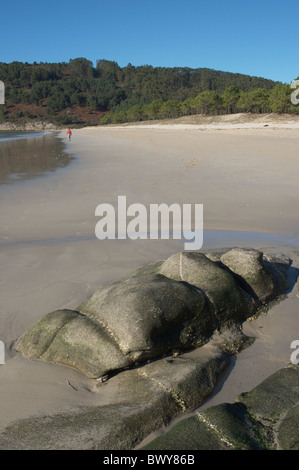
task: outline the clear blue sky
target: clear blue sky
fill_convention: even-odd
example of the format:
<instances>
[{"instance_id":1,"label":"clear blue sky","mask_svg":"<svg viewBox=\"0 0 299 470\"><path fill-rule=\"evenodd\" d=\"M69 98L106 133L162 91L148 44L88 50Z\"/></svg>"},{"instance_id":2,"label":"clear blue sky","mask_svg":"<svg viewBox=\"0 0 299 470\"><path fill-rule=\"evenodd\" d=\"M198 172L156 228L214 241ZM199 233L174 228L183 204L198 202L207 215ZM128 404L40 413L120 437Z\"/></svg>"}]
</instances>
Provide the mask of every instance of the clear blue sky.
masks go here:
<instances>
[{"instance_id":1,"label":"clear blue sky","mask_svg":"<svg viewBox=\"0 0 299 470\"><path fill-rule=\"evenodd\" d=\"M33 0L11 1L3 0L0 6L0 37L1 41L0 62L11 62L15 60L25 62L66 62L77 57L85 57L95 64L98 59L115 60L122 68L130 62L133 65L148 65L169 67L182 66L194 68L203 67L263 77L288 83L299 76L298 32L299 28L299 2L284 2L280 0L247 0L215 0L211 1L193 0L59 0L41 1Z\"/></svg>"}]
</instances>

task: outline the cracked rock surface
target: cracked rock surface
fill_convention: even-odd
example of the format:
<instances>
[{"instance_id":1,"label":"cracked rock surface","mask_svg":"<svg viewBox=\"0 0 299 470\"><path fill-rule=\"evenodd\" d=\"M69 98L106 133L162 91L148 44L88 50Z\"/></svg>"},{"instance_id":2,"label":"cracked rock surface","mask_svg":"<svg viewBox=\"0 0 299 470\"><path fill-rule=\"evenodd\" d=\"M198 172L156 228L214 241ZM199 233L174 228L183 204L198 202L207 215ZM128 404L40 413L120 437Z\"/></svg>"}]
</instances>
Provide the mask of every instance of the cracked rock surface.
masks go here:
<instances>
[{"instance_id":1,"label":"cracked rock surface","mask_svg":"<svg viewBox=\"0 0 299 470\"><path fill-rule=\"evenodd\" d=\"M144 447L144 449L153 450L173 449L204 450L299 450L298 426L299 422L299 365L291 365L276 372L251 391L240 395L234 404L225 403L211 407L204 411L197 413L192 417L180 422L167 432Z\"/></svg>"}]
</instances>

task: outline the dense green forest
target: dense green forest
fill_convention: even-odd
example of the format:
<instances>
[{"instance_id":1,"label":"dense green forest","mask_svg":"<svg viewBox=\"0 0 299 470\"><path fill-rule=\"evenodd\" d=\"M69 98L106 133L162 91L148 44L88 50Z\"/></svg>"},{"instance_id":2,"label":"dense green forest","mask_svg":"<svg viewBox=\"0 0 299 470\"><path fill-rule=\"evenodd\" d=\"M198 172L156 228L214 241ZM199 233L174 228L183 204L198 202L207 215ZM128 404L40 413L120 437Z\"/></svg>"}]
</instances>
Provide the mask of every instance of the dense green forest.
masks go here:
<instances>
[{"instance_id":1,"label":"dense green forest","mask_svg":"<svg viewBox=\"0 0 299 470\"><path fill-rule=\"evenodd\" d=\"M298 112L298 107L292 105L290 97L292 90L289 85L262 78L202 68L193 69L185 67L179 68L154 67L149 65L139 66L128 65L122 68L114 61L98 60L95 68L92 62L84 58L75 58L66 63L0 63L0 79L5 83L5 105L0 105L0 122L48 121L60 125L89 125L169 118L195 114L224 114L240 112L262 113L269 112L285 113Z\"/></svg>"}]
</instances>

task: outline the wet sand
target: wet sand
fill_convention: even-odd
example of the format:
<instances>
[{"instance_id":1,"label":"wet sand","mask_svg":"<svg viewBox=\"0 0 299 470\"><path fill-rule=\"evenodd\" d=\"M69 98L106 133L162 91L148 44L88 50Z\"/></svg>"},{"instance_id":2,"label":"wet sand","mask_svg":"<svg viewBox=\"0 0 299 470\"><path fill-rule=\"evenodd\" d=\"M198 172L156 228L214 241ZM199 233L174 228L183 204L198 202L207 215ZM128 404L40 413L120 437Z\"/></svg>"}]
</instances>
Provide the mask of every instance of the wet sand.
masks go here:
<instances>
[{"instance_id":1,"label":"wet sand","mask_svg":"<svg viewBox=\"0 0 299 470\"><path fill-rule=\"evenodd\" d=\"M0 258L1 262L0 285L0 338L6 345L6 363L0 367L0 401L1 429L17 419L79 408L83 405L98 405L108 403L117 391L117 376L99 393L92 393L93 382L70 368L25 359L13 349L14 341L40 317L58 308L74 308L100 287L129 273L140 266L165 258L171 254L182 250L184 240L98 240L95 236L95 207L101 203L117 204L117 195L127 195L128 204L137 202L147 206L152 203L204 204L204 249L228 246L272 247L294 258L298 268L299 231L298 210L299 197L298 180L299 161L298 156L299 137L298 129L259 128L227 129L169 128L90 128L74 131L72 142L66 145L66 151L76 155L76 160L63 171L25 181L20 185L8 185L0 187ZM294 287L286 299L266 316L246 325L258 338L253 346L239 355L215 400L233 402L238 394L250 389L273 372L289 362L291 341L296 339L297 311L299 301Z\"/></svg>"},{"instance_id":2,"label":"wet sand","mask_svg":"<svg viewBox=\"0 0 299 470\"><path fill-rule=\"evenodd\" d=\"M57 132L46 133L38 132L34 133L24 132L0 132L0 184L11 184L41 176L54 171L59 168L63 168L69 164L73 157L65 152L65 148L63 142L56 137ZM28 134L32 138L25 138ZM35 133L37 137L32 137ZM11 140L13 136L16 140Z\"/></svg>"}]
</instances>

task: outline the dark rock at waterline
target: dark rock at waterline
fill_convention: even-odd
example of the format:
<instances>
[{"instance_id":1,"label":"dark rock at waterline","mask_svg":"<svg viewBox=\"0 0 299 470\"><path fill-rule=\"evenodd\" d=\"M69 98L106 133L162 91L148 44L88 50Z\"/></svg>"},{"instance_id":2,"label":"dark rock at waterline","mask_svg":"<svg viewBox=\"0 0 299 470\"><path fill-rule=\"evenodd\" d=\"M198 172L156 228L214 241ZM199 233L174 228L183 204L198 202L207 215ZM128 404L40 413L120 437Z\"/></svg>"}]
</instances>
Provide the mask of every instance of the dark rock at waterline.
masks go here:
<instances>
[{"instance_id":1,"label":"dark rock at waterline","mask_svg":"<svg viewBox=\"0 0 299 470\"><path fill-rule=\"evenodd\" d=\"M299 366L293 365L276 372L251 391L240 395L234 404L225 403L211 407L202 412L198 412L190 418L181 421L164 434L143 447L146 450L284 450L299 450L298 428L299 424Z\"/></svg>"},{"instance_id":2,"label":"dark rock at waterline","mask_svg":"<svg viewBox=\"0 0 299 470\"><path fill-rule=\"evenodd\" d=\"M218 378L228 362L228 356L218 351L209 352L210 345L206 345L200 350L205 351L200 358L190 352L182 358L178 357L169 365L169 359L165 358L139 368L122 372L116 376L117 392L106 405L82 407L71 412L62 412L47 416L38 416L19 420L3 429L0 434L0 450L127 450L132 449L152 432L162 428L169 423L170 419L186 411L194 410L212 391ZM181 420L162 435L141 448L147 450L255 450L298 450L299 366L292 365L273 374L252 390L239 396L236 402L232 404L224 403L196 413L191 417Z\"/></svg>"},{"instance_id":3,"label":"dark rock at waterline","mask_svg":"<svg viewBox=\"0 0 299 470\"><path fill-rule=\"evenodd\" d=\"M0 450L7 450L82 450L86 449L101 450L125 450L132 449L144 439L150 433L168 424L171 419L179 414L192 409L205 400L212 392L219 378L227 366L230 359L228 355L207 344L198 350L173 358L168 357L146 364L141 367L122 371L104 384L93 380L94 388L89 392L94 393L101 392L101 387L112 387L111 398L105 400L106 404L99 406L83 406L70 412L60 412L52 415L26 418L13 423L0 432Z\"/></svg>"},{"instance_id":4,"label":"dark rock at waterline","mask_svg":"<svg viewBox=\"0 0 299 470\"><path fill-rule=\"evenodd\" d=\"M222 332L228 328L234 330L247 318L255 313L258 307L282 292L287 282L287 272L291 261L278 256L272 261L270 256L266 260L262 252L255 250L246 250L237 248L221 253L218 259L213 260L211 255L200 253L180 253L169 257L166 261L143 269L128 278L99 289L94 295L75 310L60 310L50 313L37 322L18 342L17 349L29 358L40 359L70 366L77 369L88 377L98 377L150 359L155 359L175 349L187 350L201 346L209 341L215 331ZM219 340L219 347L226 351L232 351L236 348L227 347Z\"/></svg>"},{"instance_id":5,"label":"dark rock at waterline","mask_svg":"<svg viewBox=\"0 0 299 470\"><path fill-rule=\"evenodd\" d=\"M254 427L254 422L246 411L246 408L239 404L235 405L226 403L211 408L206 411L181 421L177 424L169 431L142 448L145 450L229 450L260 450L266 448L260 443L264 440Z\"/></svg>"}]
</instances>

